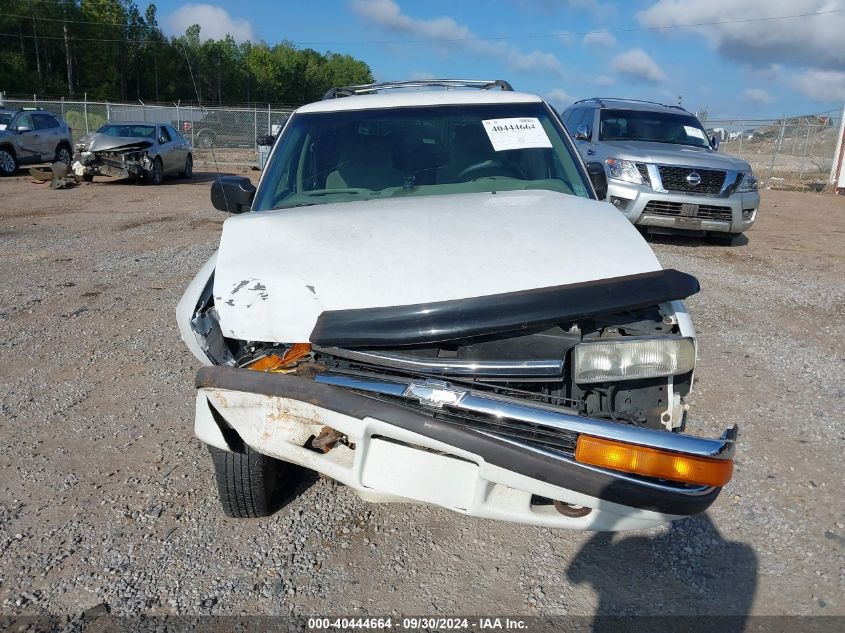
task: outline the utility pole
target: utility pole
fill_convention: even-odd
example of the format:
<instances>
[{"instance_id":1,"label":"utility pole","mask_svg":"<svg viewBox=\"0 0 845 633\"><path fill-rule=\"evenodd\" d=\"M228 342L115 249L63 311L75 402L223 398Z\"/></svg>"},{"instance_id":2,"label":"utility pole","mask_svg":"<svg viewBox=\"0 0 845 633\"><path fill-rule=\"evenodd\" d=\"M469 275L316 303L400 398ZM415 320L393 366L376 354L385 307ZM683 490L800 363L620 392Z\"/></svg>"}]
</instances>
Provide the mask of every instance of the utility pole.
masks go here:
<instances>
[{"instance_id":1,"label":"utility pole","mask_svg":"<svg viewBox=\"0 0 845 633\"><path fill-rule=\"evenodd\" d=\"M36 60L37 72L39 84L39 89L43 89L43 84L42 71L39 50L35 16L34 13L34 7L32 10L33 37L35 56Z\"/></svg>"},{"instance_id":2,"label":"utility pole","mask_svg":"<svg viewBox=\"0 0 845 633\"><path fill-rule=\"evenodd\" d=\"M67 26L67 22L63 21L63 31L65 48L67 69L67 73L68 93L70 97L74 96L73 76L72 67L72 60L69 43L69 39Z\"/></svg>"}]
</instances>

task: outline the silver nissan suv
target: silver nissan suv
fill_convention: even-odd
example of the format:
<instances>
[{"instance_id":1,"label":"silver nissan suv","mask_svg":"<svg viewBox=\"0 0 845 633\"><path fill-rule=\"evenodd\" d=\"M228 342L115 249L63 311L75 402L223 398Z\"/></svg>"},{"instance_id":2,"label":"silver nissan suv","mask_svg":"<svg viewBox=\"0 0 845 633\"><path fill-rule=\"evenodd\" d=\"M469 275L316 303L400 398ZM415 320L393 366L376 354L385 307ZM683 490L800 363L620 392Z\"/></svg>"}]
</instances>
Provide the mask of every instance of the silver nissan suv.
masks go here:
<instances>
[{"instance_id":1,"label":"silver nissan suv","mask_svg":"<svg viewBox=\"0 0 845 633\"><path fill-rule=\"evenodd\" d=\"M717 152L718 140L709 138L697 117L681 107L628 99L592 98L576 102L561 114L563 120L585 162L601 161L605 166L608 178L608 200L633 223L649 233L682 233L706 236L720 243L731 243L734 238L751 227L755 220L760 201L757 182L749 163L739 158Z\"/></svg>"}]
</instances>

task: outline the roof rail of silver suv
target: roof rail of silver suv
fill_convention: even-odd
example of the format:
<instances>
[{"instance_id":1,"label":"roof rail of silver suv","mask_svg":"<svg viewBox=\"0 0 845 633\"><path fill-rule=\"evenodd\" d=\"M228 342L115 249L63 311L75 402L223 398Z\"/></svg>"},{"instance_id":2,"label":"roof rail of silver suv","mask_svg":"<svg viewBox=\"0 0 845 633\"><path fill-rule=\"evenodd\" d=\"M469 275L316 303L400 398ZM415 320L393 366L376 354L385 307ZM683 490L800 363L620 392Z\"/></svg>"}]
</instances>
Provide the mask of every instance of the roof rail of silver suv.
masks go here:
<instances>
[{"instance_id":1,"label":"roof rail of silver suv","mask_svg":"<svg viewBox=\"0 0 845 633\"><path fill-rule=\"evenodd\" d=\"M577 101L574 103L594 102L598 102L601 108L606 107L605 101L615 101L626 102L641 103L661 106L662 107L677 109L687 112L686 109L679 105L666 104L653 101L628 98L610 97L594 97Z\"/></svg>"},{"instance_id":2,"label":"roof rail of silver suv","mask_svg":"<svg viewBox=\"0 0 845 633\"><path fill-rule=\"evenodd\" d=\"M369 94L383 90L412 88L416 89L434 87L442 87L447 89L464 88L491 89L499 88L504 91L513 91L511 84L504 80L471 80L449 79L423 79L415 80L375 83L332 88L324 95L323 100L356 95Z\"/></svg>"}]
</instances>

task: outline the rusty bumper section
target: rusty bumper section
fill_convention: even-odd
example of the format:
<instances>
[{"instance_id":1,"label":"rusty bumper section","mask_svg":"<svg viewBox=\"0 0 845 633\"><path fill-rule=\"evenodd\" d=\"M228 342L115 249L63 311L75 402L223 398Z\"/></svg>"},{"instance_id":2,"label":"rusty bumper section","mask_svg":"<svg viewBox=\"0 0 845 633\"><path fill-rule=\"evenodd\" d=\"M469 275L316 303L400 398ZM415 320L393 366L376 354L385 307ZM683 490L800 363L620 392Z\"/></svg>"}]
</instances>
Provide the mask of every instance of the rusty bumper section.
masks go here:
<instances>
[{"instance_id":1,"label":"rusty bumper section","mask_svg":"<svg viewBox=\"0 0 845 633\"><path fill-rule=\"evenodd\" d=\"M477 455L487 463L539 481L628 507L670 515L693 515L706 510L719 495L721 488L701 486L691 487L675 486L580 464L571 458L477 429L468 428L435 417L424 410L414 410L399 403L381 400L347 388L316 382L313 378L260 372L221 366L200 368L196 378L197 389L219 389L292 399L357 419L374 418L388 424ZM614 423L586 418L579 418L586 423L628 428ZM724 437L725 452L732 451L734 437ZM701 440L703 446L710 446L719 440ZM668 436L676 435L667 432L653 431ZM697 439L683 436L687 441Z\"/></svg>"}]
</instances>

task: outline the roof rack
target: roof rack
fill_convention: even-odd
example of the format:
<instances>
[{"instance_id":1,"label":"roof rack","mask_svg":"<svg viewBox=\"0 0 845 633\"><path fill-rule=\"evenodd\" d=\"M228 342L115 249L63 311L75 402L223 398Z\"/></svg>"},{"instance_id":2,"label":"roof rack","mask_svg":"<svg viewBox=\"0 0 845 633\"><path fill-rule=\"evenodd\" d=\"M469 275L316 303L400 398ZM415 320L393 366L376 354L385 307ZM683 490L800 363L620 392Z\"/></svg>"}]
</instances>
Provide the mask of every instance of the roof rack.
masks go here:
<instances>
[{"instance_id":1,"label":"roof rack","mask_svg":"<svg viewBox=\"0 0 845 633\"><path fill-rule=\"evenodd\" d=\"M584 99L574 102L579 103L593 101L599 102L600 107L605 107L604 101L617 101L650 104L655 105L687 111L686 109L679 105L666 104L658 102L646 100L628 98L610 97L594 97L592 98Z\"/></svg>"},{"instance_id":2,"label":"roof rack","mask_svg":"<svg viewBox=\"0 0 845 633\"><path fill-rule=\"evenodd\" d=\"M383 90L412 88L416 89L434 87L442 87L448 89L465 88L488 89L498 88L504 91L513 91L511 84L504 80L469 80L447 79L425 79L417 80L375 83L332 88L324 95L323 100L356 95L371 94Z\"/></svg>"}]
</instances>

